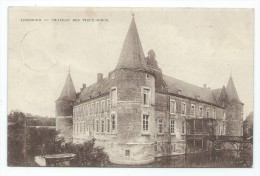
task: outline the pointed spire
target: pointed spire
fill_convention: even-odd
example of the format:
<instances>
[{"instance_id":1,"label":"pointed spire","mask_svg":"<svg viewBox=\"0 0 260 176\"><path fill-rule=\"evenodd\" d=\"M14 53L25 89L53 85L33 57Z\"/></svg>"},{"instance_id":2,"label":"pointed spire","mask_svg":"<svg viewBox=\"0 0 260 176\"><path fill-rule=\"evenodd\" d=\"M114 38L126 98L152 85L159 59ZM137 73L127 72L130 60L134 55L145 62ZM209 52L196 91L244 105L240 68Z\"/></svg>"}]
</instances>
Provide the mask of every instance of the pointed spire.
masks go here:
<instances>
[{"instance_id":1,"label":"pointed spire","mask_svg":"<svg viewBox=\"0 0 260 176\"><path fill-rule=\"evenodd\" d=\"M70 70L69 68L69 72L65 83L63 89L59 98L57 99L60 100L64 100L75 101L76 99L76 93L75 88L70 74Z\"/></svg>"},{"instance_id":2,"label":"pointed spire","mask_svg":"<svg viewBox=\"0 0 260 176\"><path fill-rule=\"evenodd\" d=\"M240 100L235 87L232 76L231 74L230 77L226 87L226 91L228 96L228 99L231 101L235 101L239 103L242 103Z\"/></svg>"},{"instance_id":3,"label":"pointed spire","mask_svg":"<svg viewBox=\"0 0 260 176\"><path fill-rule=\"evenodd\" d=\"M148 70L148 68L145 61L145 58L141 43L137 29L134 17L134 13L132 19L132 20L125 39L123 46L116 69L128 68L129 69Z\"/></svg>"}]
</instances>

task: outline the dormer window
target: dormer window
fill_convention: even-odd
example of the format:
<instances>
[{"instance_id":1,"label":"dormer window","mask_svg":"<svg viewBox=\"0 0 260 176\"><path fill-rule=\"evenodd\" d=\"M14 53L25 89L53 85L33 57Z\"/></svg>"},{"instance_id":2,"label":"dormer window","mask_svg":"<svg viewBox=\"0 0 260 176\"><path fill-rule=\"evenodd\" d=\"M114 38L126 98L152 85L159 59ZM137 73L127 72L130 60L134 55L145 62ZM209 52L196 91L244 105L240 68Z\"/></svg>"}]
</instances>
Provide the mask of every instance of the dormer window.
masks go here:
<instances>
[{"instance_id":1,"label":"dormer window","mask_svg":"<svg viewBox=\"0 0 260 176\"><path fill-rule=\"evenodd\" d=\"M147 81L148 80L149 80L151 76L148 74L146 74Z\"/></svg>"},{"instance_id":2,"label":"dormer window","mask_svg":"<svg viewBox=\"0 0 260 176\"><path fill-rule=\"evenodd\" d=\"M110 79L114 79L115 78L115 74L113 72L110 77L112 78Z\"/></svg>"},{"instance_id":3,"label":"dormer window","mask_svg":"<svg viewBox=\"0 0 260 176\"><path fill-rule=\"evenodd\" d=\"M112 88L111 91L111 96L110 94L111 98L110 97L111 100L111 107L114 108L117 106L117 88Z\"/></svg>"},{"instance_id":4,"label":"dormer window","mask_svg":"<svg viewBox=\"0 0 260 176\"><path fill-rule=\"evenodd\" d=\"M180 89L178 89L178 94L181 95L182 90Z\"/></svg>"},{"instance_id":5,"label":"dormer window","mask_svg":"<svg viewBox=\"0 0 260 176\"><path fill-rule=\"evenodd\" d=\"M207 107L206 116L208 119L209 117L210 109L208 108Z\"/></svg>"}]
</instances>

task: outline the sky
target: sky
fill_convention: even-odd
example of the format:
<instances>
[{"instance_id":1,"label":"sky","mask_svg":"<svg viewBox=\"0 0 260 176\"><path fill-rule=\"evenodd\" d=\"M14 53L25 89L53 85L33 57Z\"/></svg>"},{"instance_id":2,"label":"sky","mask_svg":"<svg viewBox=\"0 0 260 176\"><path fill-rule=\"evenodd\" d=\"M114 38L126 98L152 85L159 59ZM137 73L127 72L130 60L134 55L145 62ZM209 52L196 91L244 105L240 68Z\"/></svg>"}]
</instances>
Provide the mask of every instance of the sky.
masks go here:
<instances>
[{"instance_id":1,"label":"sky","mask_svg":"<svg viewBox=\"0 0 260 176\"><path fill-rule=\"evenodd\" d=\"M134 13L136 23L144 52L146 56L150 49L154 49L159 66L165 74L201 87L205 84L212 89L219 88L226 85L231 74L239 96L244 105L244 114L248 115L253 109L253 83L254 79L253 60L254 43L253 28L253 9L216 9L184 8L77 8L32 8L14 7L9 9L8 54L8 110L18 110L37 115L55 117L55 100L59 97L68 74L69 69L77 92L84 84L89 85L95 83L97 78L97 73L103 73L106 78L109 72L115 69L127 31ZM42 19L36 22L35 19Z\"/></svg>"}]
</instances>

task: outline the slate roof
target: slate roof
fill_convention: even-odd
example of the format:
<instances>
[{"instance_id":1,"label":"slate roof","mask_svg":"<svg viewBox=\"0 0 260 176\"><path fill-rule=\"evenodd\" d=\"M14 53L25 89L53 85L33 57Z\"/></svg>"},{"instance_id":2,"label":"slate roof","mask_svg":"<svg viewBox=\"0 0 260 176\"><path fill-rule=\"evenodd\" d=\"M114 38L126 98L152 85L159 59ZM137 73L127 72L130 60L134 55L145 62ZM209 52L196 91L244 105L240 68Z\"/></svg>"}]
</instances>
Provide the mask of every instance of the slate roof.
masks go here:
<instances>
[{"instance_id":1,"label":"slate roof","mask_svg":"<svg viewBox=\"0 0 260 176\"><path fill-rule=\"evenodd\" d=\"M235 87L232 76L230 76L228 83L226 87L226 91L228 96L229 101L235 101L239 103L242 103L241 100L240 100Z\"/></svg>"},{"instance_id":2,"label":"slate roof","mask_svg":"<svg viewBox=\"0 0 260 176\"><path fill-rule=\"evenodd\" d=\"M171 93L177 94L190 98L206 102L214 104L218 104L217 103L215 96L219 96L221 91L221 89L207 90L206 90L201 87L191 84L175 78L167 76L168 75L163 75L163 78L166 83L168 87L168 91Z\"/></svg>"},{"instance_id":3,"label":"slate roof","mask_svg":"<svg viewBox=\"0 0 260 176\"><path fill-rule=\"evenodd\" d=\"M217 102L221 94L223 88L219 88L217 89L213 89L211 90L215 99L216 103Z\"/></svg>"},{"instance_id":4,"label":"slate roof","mask_svg":"<svg viewBox=\"0 0 260 176\"><path fill-rule=\"evenodd\" d=\"M201 87L191 84L175 78L165 75L162 76L162 77L166 84L167 84L169 93L179 94L179 95L189 98L201 101L207 102L213 104L218 105L217 101L220 96L222 89L222 88L210 90L205 90ZM112 86L113 88L114 84L114 79L110 79L109 77L105 78L101 81L93 84L87 87L82 89L80 93L78 98L79 102L85 101L104 95L109 93ZM180 95L179 92L179 91L181 91Z\"/></svg>"},{"instance_id":5,"label":"slate roof","mask_svg":"<svg viewBox=\"0 0 260 176\"><path fill-rule=\"evenodd\" d=\"M76 99L76 93L75 89L70 73L69 73L67 77L66 81L63 87L63 89L61 93L59 99L58 97L57 101L60 100L64 100L75 101Z\"/></svg>"},{"instance_id":6,"label":"slate roof","mask_svg":"<svg viewBox=\"0 0 260 176\"><path fill-rule=\"evenodd\" d=\"M149 70L146 64L145 58L141 43L137 29L134 17L133 17L129 28L123 45L119 59L116 69L126 69L124 68L131 69L144 70L148 71Z\"/></svg>"},{"instance_id":7,"label":"slate roof","mask_svg":"<svg viewBox=\"0 0 260 176\"><path fill-rule=\"evenodd\" d=\"M97 82L87 87L82 89L79 95L78 100L83 101L84 101L95 98L96 97L109 93L111 88L113 85L114 80L107 77L102 80L103 81Z\"/></svg>"}]
</instances>

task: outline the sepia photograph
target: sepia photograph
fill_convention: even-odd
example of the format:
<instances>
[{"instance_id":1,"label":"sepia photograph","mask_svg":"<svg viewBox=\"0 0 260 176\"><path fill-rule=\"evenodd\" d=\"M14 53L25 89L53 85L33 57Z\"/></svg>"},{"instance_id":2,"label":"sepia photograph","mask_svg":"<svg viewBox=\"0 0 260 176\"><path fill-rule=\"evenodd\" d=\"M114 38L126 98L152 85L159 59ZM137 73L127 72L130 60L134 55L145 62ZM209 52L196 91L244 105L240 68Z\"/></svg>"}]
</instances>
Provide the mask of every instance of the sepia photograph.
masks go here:
<instances>
[{"instance_id":1,"label":"sepia photograph","mask_svg":"<svg viewBox=\"0 0 260 176\"><path fill-rule=\"evenodd\" d=\"M7 105L7 167L103 167L126 168L253 168L254 77L254 8L166 8L136 7L130 8L88 7L8 7L8 14Z\"/></svg>"}]
</instances>

